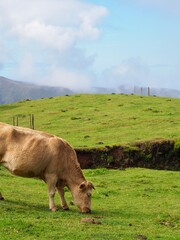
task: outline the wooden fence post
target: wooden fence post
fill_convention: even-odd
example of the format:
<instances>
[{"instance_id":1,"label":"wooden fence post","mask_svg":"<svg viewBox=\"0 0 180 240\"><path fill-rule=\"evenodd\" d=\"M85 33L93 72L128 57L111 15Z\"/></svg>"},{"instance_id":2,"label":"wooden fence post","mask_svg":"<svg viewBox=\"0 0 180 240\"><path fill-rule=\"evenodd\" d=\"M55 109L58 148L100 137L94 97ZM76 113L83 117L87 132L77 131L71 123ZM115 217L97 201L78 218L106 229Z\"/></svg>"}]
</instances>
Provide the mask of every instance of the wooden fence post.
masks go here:
<instances>
[{"instance_id":1,"label":"wooden fence post","mask_svg":"<svg viewBox=\"0 0 180 240\"><path fill-rule=\"evenodd\" d=\"M33 129L34 129L34 114L30 114L29 117L30 115L30 128Z\"/></svg>"},{"instance_id":2,"label":"wooden fence post","mask_svg":"<svg viewBox=\"0 0 180 240\"><path fill-rule=\"evenodd\" d=\"M13 115L13 126L15 126L15 117Z\"/></svg>"},{"instance_id":3,"label":"wooden fence post","mask_svg":"<svg viewBox=\"0 0 180 240\"><path fill-rule=\"evenodd\" d=\"M15 116L15 126L18 126L19 125L19 121L18 116Z\"/></svg>"},{"instance_id":4,"label":"wooden fence post","mask_svg":"<svg viewBox=\"0 0 180 240\"><path fill-rule=\"evenodd\" d=\"M36 128L34 126L34 114L31 114L25 115L20 114L18 115L13 116L12 122L13 120L13 126L19 126L19 117L22 118L29 116L29 127L32 129Z\"/></svg>"},{"instance_id":5,"label":"wooden fence post","mask_svg":"<svg viewBox=\"0 0 180 240\"><path fill-rule=\"evenodd\" d=\"M32 128L32 125L31 114L29 114L29 127Z\"/></svg>"},{"instance_id":6,"label":"wooden fence post","mask_svg":"<svg viewBox=\"0 0 180 240\"><path fill-rule=\"evenodd\" d=\"M31 123L32 123L31 127L34 131L34 114L31 114Z\"/></svg>"},{"instance_id":7,"label":"wooden fence post","mask_svg":"<svg viewBox=\"0 0 180 240\"><path fill-rule=\"evenodd\" d=\"M143 90L142 86L140 92L141 90L141 95L142 97Z\"/></svg>"}]
</instances>

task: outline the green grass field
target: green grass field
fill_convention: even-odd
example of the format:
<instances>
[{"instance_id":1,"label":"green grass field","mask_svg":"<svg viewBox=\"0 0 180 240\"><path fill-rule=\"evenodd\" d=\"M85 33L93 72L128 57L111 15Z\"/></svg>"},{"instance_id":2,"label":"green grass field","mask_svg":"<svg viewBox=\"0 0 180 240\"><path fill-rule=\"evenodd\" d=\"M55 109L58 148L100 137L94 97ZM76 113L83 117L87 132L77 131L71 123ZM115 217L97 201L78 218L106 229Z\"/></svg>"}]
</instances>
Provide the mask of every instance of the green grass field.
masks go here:
<instances>
[{"instance_id":1,"label":"green grass field","mask_svg":"<svg viewBox=\"0 0 180 240\"><path fill-rule=\"evenodd\" d=\"M70 206L71 211L66 211L60 210L54 213L48 210L48 201L46 185L41 181L33 179L26 179L12 176L3 168L0 169L1 180L0 184L5 200L0 202L0 240L16 240L20 239L29 240L59 239L98 240L129 240L133 239L164 240L178 240L180 235L180 205L179 207L180 191L179 172L149 170L147 169L128 169L124 171L102 169L90 170L85 170L84 172L87 179L94 182L96 189L93 193L92 202L93 213L90 215L80 213L74 205ZM94 219L95 224L87 222L80 222L85 218L89 218ZM68 203L72 200L70 193L66 192ZM56 204L60 200L56 197Z\"/></svg>"},{"instance_id":2,"label":"green grass field","mask_svg":"<svg viewBox=\"0 0 180 240\"><path fill-rule=\"evenodd\" d=\"M154 240L158 239L167 240L179 240L179 232L180 208L179 204L180 192L179 172L149 170L145 169L110 170L104 169L84 170L85 176L94 183L96 190L93 194L92 203L93 212L91 215L81 214L74 205L70 206L71 211L60 211L53 213L48 210L48 199L46 186L43 182L33 179L26 179L10 175L5 169L0 167L0 189L5 197L5 201L0 201L0 240L18 239L31 240L57 239L100 240L125 240L142 239ZM75 95L30 101L26 101L5 105L0 105L0 121L12 124L12 117L19 114L19 126L29 127L29 114L35 114L35 129L49 132L64 138L75 147L97 147L128 144L138 141L150 140L158 138L173 139L179 139L180 133L180 99L118 95L111 94L107 95ZM66 192L68 202L72 201L70 192ZM90 218L94 223L80 221L85 218Z\"/></svg>"},{"instance_id":3,"label":"green grass field","mask_svg":"<svg viewBox=\"0 0 180 240\"><path fill-rule=\"evenodd\" d=\"M14 115L22 115L19 119L19 125L29 127L29 119L28 114L34 114L35 118L35 129L49 132L64 138L71 143L73 147L95 147L117 145L133 143L137 141L142 141L160 138L175 139L179 138L180 134L180 99L136 96L112 94L102 95L83 95L77 95L57 97L50 99L45 99L30 101L26 101L0 106L0 121L12 124L12 119Z\"/></svg>"}]
</instances>

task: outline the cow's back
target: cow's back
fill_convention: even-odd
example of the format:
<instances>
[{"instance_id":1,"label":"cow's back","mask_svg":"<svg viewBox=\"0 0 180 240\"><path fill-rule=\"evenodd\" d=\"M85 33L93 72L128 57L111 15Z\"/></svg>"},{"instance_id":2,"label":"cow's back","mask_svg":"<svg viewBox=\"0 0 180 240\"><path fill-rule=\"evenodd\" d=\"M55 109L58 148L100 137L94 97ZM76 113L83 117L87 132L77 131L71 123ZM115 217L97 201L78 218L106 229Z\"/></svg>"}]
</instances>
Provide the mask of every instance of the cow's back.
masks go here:
<instances>
[{"instance_id":1,"label":"cow's back","mask_svg":"<svg viewBox=\"0 0 180 240\"><path fill-rule=\"evenodd\" d=\"M68 153L70 158L74 156L74 152L70 146L63 140L53 135L48 134L43 132L33 130L19 127L15 127L5 124L0 124L0 140L1 144L0 155L1 159L0 160L3 165L10 170L13 174L25 177L33 177L44 178L44 174L48 171L56 171L58 174L68 167L67 158Z\"/></svg>"}]
</instances>

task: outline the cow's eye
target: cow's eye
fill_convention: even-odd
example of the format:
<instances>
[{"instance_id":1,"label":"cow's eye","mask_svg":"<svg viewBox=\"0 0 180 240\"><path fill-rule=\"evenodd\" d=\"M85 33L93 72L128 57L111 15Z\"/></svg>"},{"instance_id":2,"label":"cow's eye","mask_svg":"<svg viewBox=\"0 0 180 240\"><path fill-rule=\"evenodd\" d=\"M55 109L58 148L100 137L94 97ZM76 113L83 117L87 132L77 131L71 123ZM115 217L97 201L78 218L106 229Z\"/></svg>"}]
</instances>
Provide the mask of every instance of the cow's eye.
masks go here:
<instances>
[{"instance_id":1,"label":"cow's eye","mask_svg":"<svg viewBox=\"0 0 180 240\"><path fill-rule=\"evenodd\" d=\"M87 193L87 196L90 197L91 197L91 193Z\"/></svg>"}]
</instances>

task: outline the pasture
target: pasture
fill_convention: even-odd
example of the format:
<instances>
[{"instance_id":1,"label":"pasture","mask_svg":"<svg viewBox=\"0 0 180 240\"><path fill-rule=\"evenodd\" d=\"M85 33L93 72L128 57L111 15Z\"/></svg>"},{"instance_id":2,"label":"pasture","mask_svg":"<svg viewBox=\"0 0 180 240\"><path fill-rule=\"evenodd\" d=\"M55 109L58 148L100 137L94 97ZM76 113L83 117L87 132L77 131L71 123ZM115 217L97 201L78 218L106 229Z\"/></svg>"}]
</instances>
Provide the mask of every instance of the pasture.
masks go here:
<instances>
[{"instance_id":1,"label":"pasture","mask_svg":"<svg viewBox=\"0 0 180 240\"><path fill-rule=\"evenodd\" d=\"M179 177L179 172L149 170L147 169L128 169L124 171L116 170L99 169L91 170L84 170L85 176L95 184L96 189L93 193L92 202L93 213L90 215L80 213L74 205L70 206L71 211L66 211L60 210L54 213L48 210L48 201L46 185L41 181L33 179L26 179L12 176L2 167L0 170L1 179L0 186L6 200L0 202L0 240L19 239L33 240L56 239L75 239L84 240L88 239L99 240L124 240L143 239L154 240L158 239L167 240L177 240L180 233L179 229L180 213L179 199L180 197L180 182L177 181ZM73 201L70 194L67 190L66 195L68 202ZM56 202L58 204L59 200L57 195Z\"/></svg>"},{"instance_id":2,"label":"pasture","mask_svg":"<svg viewBox=\"0 0 180 240\"><path fill-rule=\"evenodd\" d=\"M19 116L19 125L28 127L29 123L28 114L34 114L35 118L35 129L49 132L65 139L74 147L87 147L85 148L119 145L133 143L137 141L151 140L159 138L170 139L178 139L180 135L180 99L166 98L137 96L113 94L93 95L83 94L81 95L64 96L47 99L43 99L31 101L23 101L16 103L4 105L0 105L0 121L12 124L12 120L13 116Z\"/></svg>"},{"instance_id":3,"label":"pasture","mask_svg":"<svg viewBox=\"0 0 180 240\"><path fill-rule=\"evenodd\" d=\"M137 168L122 170L93 169L83 170L87 179L93 182L96 188L92 198L92 207L93 213L89 215L80 213L72 203L72 197L67 189L66 194L67 202L71 202L70 211L60 210L54 213L49 211L48 206L47 186L41 181L33 179L26 179L10 175L4 168L0 166L0 188L6 201L0 201L0 240L18 239L35 240L53 239L104 240L127 240L140 239L157 240L155 239L177 240L179 236L180 206L179 207L180 191L179 172L150 170ZM35 129L49 132L66 139L73 147L82 148L89 148L129 144L139 141L158 139L179 139L180 133L180 99L162 98L112 94L104 95L88 95L84 94L36 100L27 100L12 104L0 105L0 121L12 124L12 116L19 116L19 126L29 127L28 114L35 114ZM55 203L59 202L58 195Z\"/></svg>"}]
</instances>

